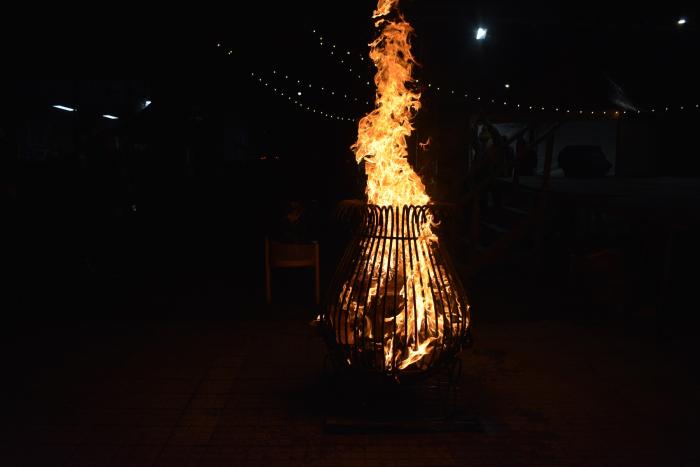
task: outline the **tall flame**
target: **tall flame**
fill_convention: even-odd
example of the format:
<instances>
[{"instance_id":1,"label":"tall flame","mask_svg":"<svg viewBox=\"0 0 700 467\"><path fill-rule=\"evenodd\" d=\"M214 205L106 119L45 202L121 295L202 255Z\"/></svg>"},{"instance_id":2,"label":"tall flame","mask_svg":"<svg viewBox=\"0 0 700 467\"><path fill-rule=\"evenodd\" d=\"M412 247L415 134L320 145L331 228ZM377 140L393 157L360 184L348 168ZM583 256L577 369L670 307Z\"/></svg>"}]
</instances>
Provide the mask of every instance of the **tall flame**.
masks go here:
<instances>
[{"instance_id":1,"label":"tall flame","mask_svg":"<svg viewBox=\"0 0 700 467\"><path fill-rule=\"evenodd\" d=\"M430 201L424 185L407 160L407 139L414 129L412 119L420 107L420 94L413 89L412 71L416 63L411 50L410 39L413 29L397 11L398 21L385 19L398 4L398 0L380 0L373 16L377 19L375 25L382 30L379 35L370 45L370 57L377 69L374 79L376 87L375 109L359 121L357 142L352 146L358 163L364 160L367 177L366 191L369 203L382 206L423 205Z\"/></svg>"},{"instance_id":2,"label":"tall flame","mask_svg":"<svg viewBox=\"0 0 700 467\"><path fill-rule=\"evenodd\" d=\"M417 246L412 248L406 239L399 240L395 249L384 250L377 256L372 254L372 242L367 239L358 264L369 264L378 260L378 268L362 267L363 271L376 271L368 277L368 289L354 290L351 282L345 282L342 295L350 297L346 318L353 324L354 332L344 344L350 344L357 339L368 338L375 342L380 341L383 348L383 366L388 370L401 370L413 365L420 367L427 365L431 353L437 352L444 343L445 334L455 335L461 325L459 312L447 317L437 312L437 307L458 309L455 293L444 270L429 267L430 258L437 246L437 238L432 231L432 218L429 214L421 221ZM414 129L412 121L420 106L420 93L416 91L412 73L416 62L411 50L410 38L414 30L397 9L398 0L380 0L373 16L380 35L370 44L370 57L377 69L374 80L376 87L375 108L359 121L357 142L352 146L358 163L364 161L367 178L366 193L370 204L381 206L422 206L431 202L423 183L408 162L407 139ZM379 324L373 316L378 311L370 304L391 301L386 291L391 283L404 285L397 292L405 306L384 317ZM394 227L409 220L397 217L385 220L387 232L394 232L390 223L396 222ZM444 298L436 298L428 288L442 283ZM400 262L407 254L410 258L409 263ZM392 12L396 13L393 19L387 18ZM363 299L369 295L368 306Z\"/></svg>"}]
</instances>

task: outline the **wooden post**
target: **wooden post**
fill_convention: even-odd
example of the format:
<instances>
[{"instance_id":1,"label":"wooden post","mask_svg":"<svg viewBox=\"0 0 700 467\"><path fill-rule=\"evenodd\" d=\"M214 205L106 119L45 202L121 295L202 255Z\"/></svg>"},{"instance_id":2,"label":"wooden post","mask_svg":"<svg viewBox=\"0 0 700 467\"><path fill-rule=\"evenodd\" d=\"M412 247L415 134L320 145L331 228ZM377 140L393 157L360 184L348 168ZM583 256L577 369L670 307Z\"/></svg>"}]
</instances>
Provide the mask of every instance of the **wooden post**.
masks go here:
<instances>
[{"instance_id":1,"label":"wooden post","mask_svg":"<svg viewBox=\"0 0 700 467\"><path fill-rule=\"evenodd\" d=\"M621 115L617 117L616 134L616 152L615 157L614 176L618 177L622 175L624 171L620 171L620 162L622 158L620 154L623 154L622 147L622 119Z\"/></svg>"},{"instance_id":2,"label":"wooden post","mask_svg":"<svg viewBox=\"0 0 700 467\"><path fill-rule=\"evenodd\" d=\"M470 229L471 231L471 246L472 253L476 253L477 246L479 242L480 232L480 224L481 220L480 211L481 198L477 188L475 187L474 195L471 201L472 203L472 212Z\"/></svg>"},{"instance_id":3,"label":"wooden post","mask_svg":"<svg viewBox=\"0 0 700 467\"><path fill-rule=\"evenodd\" d=\"M515 143L516 148L515 150L512 171L512 193L513 195L517 194L519 186L519 166L523 158L524 158L527 147L526 143L521 143L519 139Z\"/></svg>"},{"instance_id":4,"label":"wooden post","mask_svg":"<svg viewBox=\"0 0 700 467\"><path fill-rule=\"evenodd\" d=\"M315 242L315 267L314 265L315 271L315 293L316 305L320 305L320 263L319 244Z\"/></svg>"},{"instance_id":5,"label":"wooden post","mask_svg":"<svg viewBox=\"0 0 700 467\"><path fill-rule=\"evenodd\" d=\"M549 187L551 167L552 163L554 146L554 137L555 133L553 130L547 138L545 152L544 169L539 202L536 212L535 248L537 261L539 262L538 266L541 266L542 250L542 246L544 231L544 221Z\"/></svg>"},{"instance_id":6,"label":"wooden post","mask_svg":"<svg viewBox=\"0 0 700 467\"><path fill-rule=\"evenodd\" d=\"M269 238L265 236L265 266L266 300L269 305L272 301L271 292L271 276L270 253Z\"/></svg>"},{"instance_id":7,"label":"wooden post","mask_svg":"<svg viewBox=\"0 0 700 467\"><path fill-rule=\"evenodd\" d=\"M544 168L543 177L543 188L546 189L549 187L549 183L552 163L553 156L554 138L554 131L552 131L548 137L547 140L545 152Z\"/></svg>"}]
</instances>

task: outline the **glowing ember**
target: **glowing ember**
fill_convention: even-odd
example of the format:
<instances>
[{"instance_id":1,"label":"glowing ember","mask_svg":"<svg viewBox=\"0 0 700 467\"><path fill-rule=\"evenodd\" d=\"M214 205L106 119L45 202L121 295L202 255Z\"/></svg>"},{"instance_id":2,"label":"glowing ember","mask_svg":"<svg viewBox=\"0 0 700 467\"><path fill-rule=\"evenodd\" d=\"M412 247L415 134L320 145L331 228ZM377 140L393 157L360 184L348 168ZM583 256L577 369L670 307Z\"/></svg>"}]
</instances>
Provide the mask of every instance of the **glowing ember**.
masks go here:
<instances>
[{"instance_id":1,"label":"glowing ember","mask_svg":"<svg viewBox=\"0 0 700 467\"><path fill-rule=\"evenodd\" d=\"M412 119L420 107L420 94L414 89L413 68L416 63L411 51L410 38L413 30L397 10L398 0L380 0L373 16L380 35L370 45L370 57L377 69L374 81L376 85L375 109L359 121L357 142L352 146L358 163L364 161L367 178L366 192L369 204L380 208L379 213L371 222L375 231L360 241L350 276L342 283L339 302L331 311L338 343L350 346L361 344L360 353L371 354L380 348L381 366L388 371L402 370L411 366L417 369L426 369L443 350L448 350L468 326L468 305L461 301L446 268L435 264L435 258L439 257L437 238L432 229L432 215L428 209L415 209L431 202L424 185L407 160L407 139L413 131Z\"/></svg>"}]
</instances>

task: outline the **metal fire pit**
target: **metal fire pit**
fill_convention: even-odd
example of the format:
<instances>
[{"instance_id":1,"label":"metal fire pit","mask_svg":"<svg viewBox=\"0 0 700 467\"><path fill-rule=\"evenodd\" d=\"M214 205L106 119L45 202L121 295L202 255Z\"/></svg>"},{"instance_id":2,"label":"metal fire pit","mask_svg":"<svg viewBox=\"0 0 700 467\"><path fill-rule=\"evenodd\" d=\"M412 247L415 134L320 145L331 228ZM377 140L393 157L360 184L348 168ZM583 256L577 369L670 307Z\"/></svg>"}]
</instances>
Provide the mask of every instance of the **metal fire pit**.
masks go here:
<instances>
[{"instance_id":1,"label":"metal fire pit","mask_svg":"<svg viewBox=\"0 0 700 467\"><path fill-rule=\"evenodd\" d=\"M391 207L364 204L359 228L344 255L331 283L326 305L321 315L322 327L334 366L403 382L424 377L452 366L464 343L468 341L471 323L469 305L462 285L447 255L435 237L426 236L424 229L436 214L431 206L413 206Z\"/></svg>"}]
</instances>

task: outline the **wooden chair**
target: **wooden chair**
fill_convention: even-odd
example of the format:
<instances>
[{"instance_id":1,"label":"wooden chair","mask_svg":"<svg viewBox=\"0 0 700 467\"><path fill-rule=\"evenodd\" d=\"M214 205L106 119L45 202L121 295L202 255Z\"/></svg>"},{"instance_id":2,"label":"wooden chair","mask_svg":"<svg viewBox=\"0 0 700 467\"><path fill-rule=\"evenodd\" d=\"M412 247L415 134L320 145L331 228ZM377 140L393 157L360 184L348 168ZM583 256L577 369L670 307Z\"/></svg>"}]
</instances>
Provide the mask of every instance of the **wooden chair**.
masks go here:
<instances>
[{"instance_id":1,"label":"wooden chair","mask_svg":"<svg viewBox=\"0 0 700 467\"><path fill-rule=\"evenodd\" d=\"M265 263L266 297L267 303L271 303L272 299L271 282L271 270L274 268L290 268L313 267L315 271L315 302L318 306L320 302L320 280L319 257L319 246L317 242L303 243L285 243L273 240L265 237Z\"/></svg>"}]
</instances>

